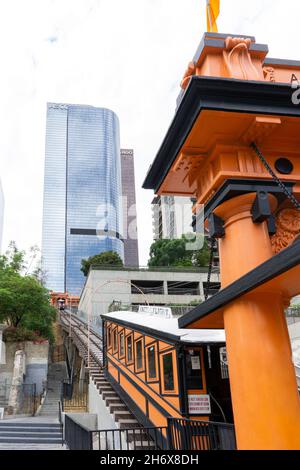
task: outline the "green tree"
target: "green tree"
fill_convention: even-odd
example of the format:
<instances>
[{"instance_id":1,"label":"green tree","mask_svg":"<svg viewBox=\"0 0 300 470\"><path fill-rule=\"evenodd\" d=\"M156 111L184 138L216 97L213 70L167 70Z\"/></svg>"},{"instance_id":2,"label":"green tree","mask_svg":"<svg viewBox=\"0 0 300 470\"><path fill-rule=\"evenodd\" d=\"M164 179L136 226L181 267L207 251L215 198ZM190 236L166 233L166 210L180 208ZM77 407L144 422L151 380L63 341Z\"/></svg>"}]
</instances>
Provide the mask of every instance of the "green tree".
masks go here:
<instances>
[{"instance_id":1,"label":"green tree","mask_svg":"<svg viewBox=\"0 0 300 470\"><path fill-rule=\"evenodd\" d=\"M148 267L168 267L172 266L181 267L189 267L196 266L198 267L207 266L209 262L209 248L206 240L201 240L199 236L196 240L190 233L182 236L180 239L161 239L154 242L150 248L150 257L148 263ZM203 243L203 247L199 249L196 248L199 242Z\"/></svg>"},{"instance_id":2,"label":"green tree","mask_svg":"<svg viewBox=\"0 0 300 470\"><path fill-rule=\"evenodd\" d=\"M0 256L0 322L6 323L11 330L18 330L19 333L14 335L16 337L27 339L31 336L27 332L35 332L35 336L50 339L48 340L53 341L53 323L56 317L56 311L50 304L49 291L41 286L33 276L21 274L25 267L25 261L26 252L18 250L15 243L11 242L8 250L4 255Z\"/></svg>"},{"instance_id":3,"label":"green tree","mask_svg":"<svg viewBox=\"0 0 300 470\"><path fill-rule=\"evenodd\" d=\"M195 250L193 254L193 264L196 266L201 267L205 267L209 265L210 255L210 249L206 238L204 238L203 245L203 247L199 250Z\"/></svg>"},{"instance_id":4,"label":"green tree","mask_svg":"<svg viewBox=\"0 0 300 470\"><path fill-rule=\"evenodd\" d=\"M15 242L12 240L9 244L7 251L2 255L0 255L0 268L1 270L6 269L17 273L21 273L25 268L25 255L26 255L25 251L20 251L17 247Z\"/></svg>"},{"instance_id":5,"label":"green tree","mask_svg":"<svg viewBox=\"0 0 300 470\"><path fill-rule=\"evenodd\" d=\"M112 251L108 251L92 256L87 259L82 259L81 264L81 271L85 274L83 275L87 276L91 265L112 266L123 266L123 262L119 255L116 252Z\"/></svg>"}]
</instances>

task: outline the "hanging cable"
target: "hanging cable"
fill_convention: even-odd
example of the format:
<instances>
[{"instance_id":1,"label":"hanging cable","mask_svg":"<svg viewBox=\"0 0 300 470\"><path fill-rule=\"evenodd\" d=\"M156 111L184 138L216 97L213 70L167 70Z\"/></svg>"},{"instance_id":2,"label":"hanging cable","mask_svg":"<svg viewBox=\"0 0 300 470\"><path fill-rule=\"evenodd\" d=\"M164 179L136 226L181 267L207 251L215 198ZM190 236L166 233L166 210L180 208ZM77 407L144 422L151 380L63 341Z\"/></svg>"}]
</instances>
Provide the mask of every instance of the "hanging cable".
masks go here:
<instances>
[{"instance_id":1,"label":"hanging cable","mask_svg":"<svg viewBox=\"0 0 300 470\"><path fill-rule=\"evenodd\" d=\"M295 197L288 189L283 182L275 173L265 158L255 142L252 142L251 145L252 148L255 152L266 169L272 177L273 179L282 190L283 192L286 196L296 208L298 210L300 210L300 204L298 200Z\"/></svg>"},{"instance_id":2,"label":"hanging cable","mask_svg":"<svg viewBox=\"0 0 300 470\"><path fill-rule=\"evenodd\" d=\"M209 291L211 282L212 269L213 265L214 251L216 239L212 237L211 239L210 237L210 257L208 270L207 283L205 295L205 300L207 300L209 295Z\"/></svg>"}]
</instances>

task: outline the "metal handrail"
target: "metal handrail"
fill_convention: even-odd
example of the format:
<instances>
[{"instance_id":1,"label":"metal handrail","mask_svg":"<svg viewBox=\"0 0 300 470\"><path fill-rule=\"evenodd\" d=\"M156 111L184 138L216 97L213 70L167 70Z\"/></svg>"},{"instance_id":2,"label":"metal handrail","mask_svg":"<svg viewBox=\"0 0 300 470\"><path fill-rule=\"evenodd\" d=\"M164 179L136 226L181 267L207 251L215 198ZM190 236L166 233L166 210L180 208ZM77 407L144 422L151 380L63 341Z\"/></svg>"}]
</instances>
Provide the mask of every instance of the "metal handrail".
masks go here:
<instances>
[{"instance_id":1,"label":"metal handrail","mask_svg":"<svg viewBox=\"0 0 300 470\"><path fill-rule=\"evenodd\" d=\"M198 421L180 418L168 418L168 437L171 450L236 450L236 442L234 426L233 424L205 421Z\"/></svg>"},{"instance_id":2,"label":"metal handrail","mask_svg":"<svg viewBox=\"0 0 300 470\"><path fill-rule=\"evenodd\" d=\"M140 424L135 427L123 429L113 429L91 430L75 421L69 415L65 415L65 442L70 450L122 450L161 449L168 450L169 447L167 439L167 426L157 427L142 427Z\"/></svg>"},{"instance_id":3,"label":"metal handrail","mask_svg":"<svg viewBox=\"0 0 300 470\"><path fill-rule=\"evenodd\" d=\"M59 422L61 429L62 443L61 441L63 447L64 444L64 426L62 417L63 409L63 404L60 400L58 403L59 412L58 413Z\"/></svg>"}]
</instances>

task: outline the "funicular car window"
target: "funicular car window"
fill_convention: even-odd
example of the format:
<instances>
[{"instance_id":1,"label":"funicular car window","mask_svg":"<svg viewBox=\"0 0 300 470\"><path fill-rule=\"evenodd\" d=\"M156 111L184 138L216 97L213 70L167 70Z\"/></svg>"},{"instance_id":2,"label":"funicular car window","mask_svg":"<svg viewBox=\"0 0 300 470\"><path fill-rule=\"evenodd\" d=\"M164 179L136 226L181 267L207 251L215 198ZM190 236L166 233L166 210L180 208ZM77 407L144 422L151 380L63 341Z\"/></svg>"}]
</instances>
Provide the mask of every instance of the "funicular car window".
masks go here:
<instances>
[{"instance_id":1,"label":"funicular car window","mask_svg":"<svg viewBox=\"0 0 300 470\"><path fill-rule=\"evenodd\" d=\"M156 362L156 349L154 345L147 348L148 374L148 378L150 379L154 379L157 377Z\"/></svg>"},{"instance_id":2,"label":"funicular car window","mask_svg":"<svg viewBox=\"0 0 300 470\"><path fill-rule=\"evenodd\" d=\"M117 329L116 327L113 331L113 350L114 354L118 349L117 336Z\"/></svg>"},{"instance_id":3,"label":"funicular car window","mask_svg":"<svg viewBox=\"0 0 300 470\"><path fill-rule=\"evenodd\" d=\"M163 355L163 369L164 387L165 391L174 391L174 381L173 360L173 355L172 353L168 353Z\"/></svg>"},{"instance_id":4,"label":"funicular car window","mask_svg":"<svg viewBox=\"0 0 300 470\"><path fill-rule=\"evenodd\" d=\"M125 349L124 336L124 332L121 332L119 336L119 353L120 357L123 357L125 354Z\"/></svg>"},{"instance_id":5,"label":"funicular car window","mask_svg":"<svg viewBox=\"0 0 300 470\"><path fill-rule=\"evenodd\" d=\"M126 356L127 362L132 362L133 358L132 347L132 335L131 335L126 338L127 347L126 345Z\"/></svg>"},{"instance_id":6,"label":"funicular car window","mask_svg":"<svg viewBox=\"0 0 300 470\"><path fill-rule=\"evenodd\" d=\"M142 349L143 349L142 339L141 339L136 342L136 366L137 370L143 369L143 353Z\"/></svg>"}]
</instances>

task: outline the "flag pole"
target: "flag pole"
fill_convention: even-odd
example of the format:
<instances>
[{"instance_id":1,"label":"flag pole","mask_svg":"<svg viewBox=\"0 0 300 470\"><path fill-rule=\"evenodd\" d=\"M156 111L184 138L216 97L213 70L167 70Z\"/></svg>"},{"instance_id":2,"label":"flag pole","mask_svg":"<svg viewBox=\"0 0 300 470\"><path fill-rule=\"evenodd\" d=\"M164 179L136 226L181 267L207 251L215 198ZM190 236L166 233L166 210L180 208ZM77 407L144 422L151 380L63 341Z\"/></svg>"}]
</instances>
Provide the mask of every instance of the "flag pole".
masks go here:
<instances>
[{"instance_id":1,"label":"flag pole","mask_svg":"<svg viewBox=\"0 0 300 470\"><path fill-rule=\"evenodd\" d=\"M211 13L210 4L210 0L206 0L207 6L207 12L209 23L209 31L207 32L212 32L213 27L212 22Z\"/></svg>"}]
</instances>

